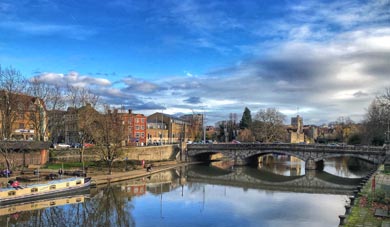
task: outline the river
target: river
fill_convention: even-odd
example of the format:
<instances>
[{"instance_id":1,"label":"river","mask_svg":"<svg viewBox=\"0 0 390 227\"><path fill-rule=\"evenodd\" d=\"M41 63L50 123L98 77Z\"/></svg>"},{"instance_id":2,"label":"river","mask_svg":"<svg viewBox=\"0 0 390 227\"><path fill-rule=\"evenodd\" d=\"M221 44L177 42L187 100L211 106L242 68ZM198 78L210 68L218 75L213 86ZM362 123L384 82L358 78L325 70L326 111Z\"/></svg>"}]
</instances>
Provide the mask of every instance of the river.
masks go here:
<instances>
[{"instance_id":1,"label":"river","mask_svg":"<svg viewBox=\"0 0 390 227\"><path fill-rule=\"evenodd\" d=\"M271 155L262 159L258 166L244 167L232 167L229 162L215 162L205 165L193 165L158 173L148 177L122 182L91 189L90 193L77 195L72 198L58 198L54 200L31 204L19 204L8 207L0 207L0 226L6 226L114 226L278 226L323 227L338 226L339 220L338 215L344 214L345 210L344 206L348 203L348 197L360 182L360 178L365 176L374 166L363 161L351 158L338 158L326 160L323 171L305 171L303 162L288 156Z\"/></svg>"}]
</instances>

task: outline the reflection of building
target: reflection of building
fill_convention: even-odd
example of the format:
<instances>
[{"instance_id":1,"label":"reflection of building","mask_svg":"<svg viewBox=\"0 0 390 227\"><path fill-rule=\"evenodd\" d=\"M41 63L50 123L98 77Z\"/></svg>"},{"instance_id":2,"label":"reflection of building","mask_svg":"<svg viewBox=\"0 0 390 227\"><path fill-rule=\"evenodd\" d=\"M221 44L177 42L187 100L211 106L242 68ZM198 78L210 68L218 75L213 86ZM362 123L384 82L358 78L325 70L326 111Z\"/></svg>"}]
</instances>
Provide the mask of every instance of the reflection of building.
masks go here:
<instances>
[{"instance_id":1,"label":"reflection of building","mask_svg":"<svg viewBox=\"0 0 390 227\"><path fill-rule=\"evenodd\" d=\"M290 156L290 176L299 176L301 175L302 165L302 160L299 159L293 156Z\"/></svg>"},{"instance_id":2,"label":"reflection of building","mask_svg":"<svg viewBox=\"0 0 390 227\"><path fill-rule=\"evenodd\" d=\"M139 184L123 185L121 186L121 190L126 192L131 196L137 196L142 195L146 193L146 184L144 183L139 183Z\"/></svg>"}]
</instances>

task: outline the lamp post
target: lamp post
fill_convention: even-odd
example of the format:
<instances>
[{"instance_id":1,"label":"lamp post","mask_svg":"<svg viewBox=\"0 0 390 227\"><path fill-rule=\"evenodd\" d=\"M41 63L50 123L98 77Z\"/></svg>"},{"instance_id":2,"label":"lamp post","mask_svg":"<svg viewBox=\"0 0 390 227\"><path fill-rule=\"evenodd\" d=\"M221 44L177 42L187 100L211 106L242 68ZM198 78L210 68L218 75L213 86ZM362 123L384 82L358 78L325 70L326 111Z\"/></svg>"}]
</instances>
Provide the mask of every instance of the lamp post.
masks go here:
<instances>
[{"instance_id":1,"label":"lamp post","mask_svg":"<svg viewBox=\"0 0 390 227\"><path fill-rule=\"evenodd\" d=\"M390 143L390 122L388 119L387 124L387 131L385 133L385 144L389 145Z\"/></svg>"}]
</instances>

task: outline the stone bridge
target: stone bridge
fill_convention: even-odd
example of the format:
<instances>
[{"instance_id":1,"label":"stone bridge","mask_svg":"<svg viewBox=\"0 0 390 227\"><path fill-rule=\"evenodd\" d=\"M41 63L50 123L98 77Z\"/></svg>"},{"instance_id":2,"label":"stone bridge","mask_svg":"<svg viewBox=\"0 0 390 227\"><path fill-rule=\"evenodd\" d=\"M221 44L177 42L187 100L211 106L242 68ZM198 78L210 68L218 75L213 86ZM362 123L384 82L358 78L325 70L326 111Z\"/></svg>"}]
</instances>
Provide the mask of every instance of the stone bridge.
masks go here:
<instances>
[{"instance_id":1,"label":"stone bridge","mask_svg":"<svg viewBox=\"0 0 390 227\"><path fill-rule=\"evenodd\" d=\"M257 188L265 190L286 191L308 193L317 193L326 194L330 193L335 194L351 194L353 191L360 183L362 179L358 178L346 178L340 177L321 171L317 171L313 170L307 171L305 175L299 176L283 176L262 170L238 167L237 167L232 171L223 170L207 171L203 171L200 165L199 169L195 168L190 169L187 174L187 181L222 185L235 186L247 188Z\"/></svg>"},{"instance_id":2,"label":"stone bridge","mask_svg":"<svg viewBox=\"0 0 390 227\"><path fill-rule=\"evenodd\" d=\"M187 145L187 154L189 159L195 161L201 161L210 160L211 155L219 153L223 155L225 159L229 159L234 161L234 165L245 165L253 162L257 162L257 157L273 153L293 156L305 161L305 169L312 170L317 169L323 161L324 159L336 157L347 156L355 157L361 159L366 160L375 164L382 164L386 158L386 147L356 146L340 146L318 145L319 144L311 145L285 144L255 144L251 143L235 144L226 144L191 144Z\"/></svg>"}]
</instances>

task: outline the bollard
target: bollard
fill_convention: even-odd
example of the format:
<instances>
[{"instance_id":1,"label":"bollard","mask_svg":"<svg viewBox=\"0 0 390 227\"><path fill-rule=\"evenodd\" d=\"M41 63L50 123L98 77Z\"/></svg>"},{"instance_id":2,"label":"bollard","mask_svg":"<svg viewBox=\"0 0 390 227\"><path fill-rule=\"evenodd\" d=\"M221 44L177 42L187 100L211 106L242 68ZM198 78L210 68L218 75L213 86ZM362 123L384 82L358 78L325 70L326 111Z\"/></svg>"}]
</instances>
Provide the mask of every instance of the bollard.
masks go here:
<instances>
[{"instance_id":1,"label":"bollard","mask_svg":"<svg viewBox=\"0 0 390 227\"><path fill-rule=\"evenodd\" d=\"M339 215L340 220L340 224L338 225L344 225L345 224L344 221L346 217L345 215Z\"/></svg>"},{"instance_id":2,"label":"bollard","mask_svg":"<svg viewBox=\"0 0 390 227\"><path fill-rule=\"evenodd\" d=\"M345 212L345 216L346 215L350 214L351 210L351 206L349 205L345 205L345 210L346 208Z\"/></svg>"},{"instance_id":3,"label":"bollard","mask_svg":"<svg viewBox=\"0 0 390 227\"><path fill-rule=\"evenodd\" d=\"M350 196L349 198L350 200L350 205L353 206L354 204L355 197L354 196Z\"/></svg>"}]
</instances>

